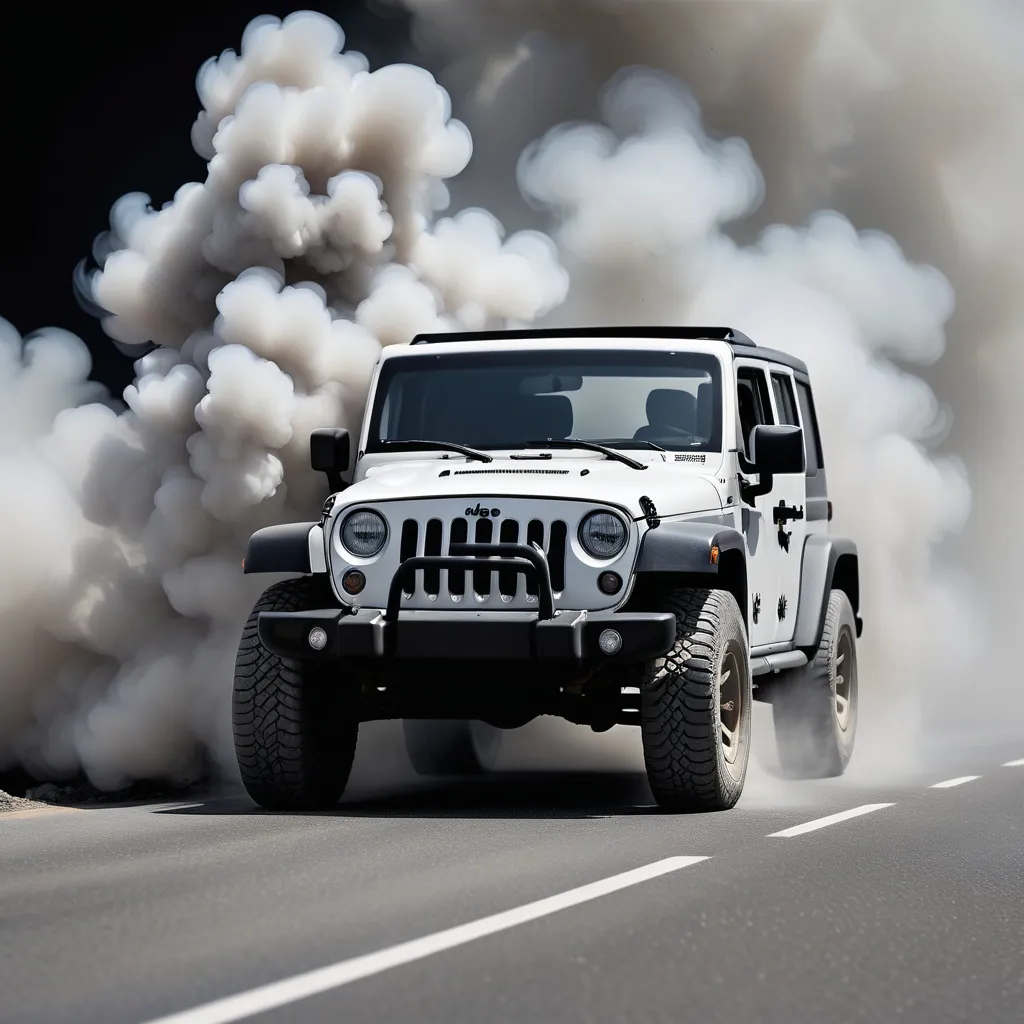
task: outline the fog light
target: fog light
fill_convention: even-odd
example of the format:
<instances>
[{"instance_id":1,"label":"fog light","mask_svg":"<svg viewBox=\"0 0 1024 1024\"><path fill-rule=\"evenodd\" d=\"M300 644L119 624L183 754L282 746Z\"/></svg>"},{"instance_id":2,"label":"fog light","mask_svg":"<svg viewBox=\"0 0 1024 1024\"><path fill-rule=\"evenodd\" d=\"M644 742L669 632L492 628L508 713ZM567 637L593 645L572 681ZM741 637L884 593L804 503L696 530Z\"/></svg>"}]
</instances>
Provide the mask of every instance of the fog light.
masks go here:
<instances>
[{"instance_id":1,"label":"fog light","mask_svg":"<svg viewBox=\"0 0 1024 1024\"><path fill-rule=\"evenodd\" d=\"M345 573L342 579L342 585L347 594L354 595L360 593L365 586L366 582L365 576L360 570L352 569Z\"/></svg>"},{"instance_id":2,"label":"fog light","mask_svg":"<svg viewBox=\"0 0 1024 1024\"><path fill-rule=\"evenodd\" d=\"M598 642L600 650L606 655L613 655L621 649L622 643L622 637L618 631L609 628L602 631L599 635Z\"/></svg>"},{"instance_id":3,"label":"fog light","mask_svg":"<svg viewBox=\"0 0 1024 1024\"><path fill-rule=\"evenodd\" d=\"M308 636L308 644L315 650L322 650L326 647L328 639L326 631L322 628L318 626L311 629Z\"/></svg>"},{"instance_id":4,"label":"fog light","mask_svg":"<svg viewBox=\"0 0 1024 1024\"><path fill-rule=\"evenodd\" d=\"M621 577L616 572L602 572L598 578L598 585L600 590L607 595L612 595L616 593L621 589L622 583Z\"/></svg>"}]
</instances>

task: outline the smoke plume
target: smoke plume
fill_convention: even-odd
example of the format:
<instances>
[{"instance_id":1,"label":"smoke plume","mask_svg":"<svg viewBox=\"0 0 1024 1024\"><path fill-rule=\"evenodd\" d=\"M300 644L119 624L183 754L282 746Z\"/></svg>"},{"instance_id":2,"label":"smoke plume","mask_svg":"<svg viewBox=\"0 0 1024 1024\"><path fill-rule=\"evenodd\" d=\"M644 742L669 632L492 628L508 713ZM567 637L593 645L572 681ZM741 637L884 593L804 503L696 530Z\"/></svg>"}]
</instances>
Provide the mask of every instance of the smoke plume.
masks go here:
<instances>
[{"instance_id":1,"label":"smoke plume","mask_svg":"<svg viewBox=\"0 0 1024 1024\"><path fill-rule=\"evenodd\" d=\"M308 468L308 434L315 425L359 423L371 366L383 345L406 343L415 331L530 323L725 322L808 361L814 378L837 528L861 545L866 635L861 667L865 700L917 717L923 693L978 672L978 650L999 651L978 601L990 567L1021 560L1017 544L963 580L950 549L972 510L964 466L938 446L971 459L977 523L994 528L996 487L1006 470L975 459L1007 457L1021 430L1000 405L1018 359L1007 341L1023 312L1011 269L1024 269L1009 232L1020 201L1005 165L1021 139L1019 106L1005 102L1021 74L1002 49L1010 33L996 4L954 5L947 23L931 9L870 3L474 2L407 0L417 12L423 52L443 73L400 64L371 71L329 18L308 12L249 24L237 55L229 50L200 69L193 148L209 162L205 181L186 184L158 211L143 194L122 197L94 251L100 267L85 285L114 344L138 355L135 380L120 402L96 392L83 343L54 329L23 340L6 325L0 335L0 470L7 495L0 524L0 759L53 777L83 770L102 788L150 777L193 778L211 756L231 771L228 701L238 631L266 579L243 577L238 561L252 529L313 514L324 493Z\"/></svg>"}]
</instances>

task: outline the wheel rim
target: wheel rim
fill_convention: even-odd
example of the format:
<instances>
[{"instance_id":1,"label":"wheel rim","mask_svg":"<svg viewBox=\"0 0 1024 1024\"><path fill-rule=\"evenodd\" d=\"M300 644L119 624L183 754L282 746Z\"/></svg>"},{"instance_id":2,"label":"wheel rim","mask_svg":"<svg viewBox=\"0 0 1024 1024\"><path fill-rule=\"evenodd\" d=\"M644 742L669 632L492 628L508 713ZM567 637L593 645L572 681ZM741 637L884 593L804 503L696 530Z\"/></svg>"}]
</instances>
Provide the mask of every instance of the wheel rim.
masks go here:
<instances>
[{"instance_id":1,"label":"wheel rim","mask_svg":"<svg viewBox=\"0 0 1024 1024\"><path fill-rule=\"evenodd\" d=\"M844 732L850 727L854 690L856 679L856 664L850 630L844 629L840 634L836 655L834 685L834 706L837 723L840 730Z\"/></svg>"},{"instance_id":2,"label":"wheel rim","mask_svg":"<svg viewBox=\"0 0 1024 1024\"><path fill-rule=\"evenodd\" d=\"M736 776L736 769L740 760L742 743L741 730L744 712L743 675L743 661L741 652L735 643L730 643L726 650L721 663L718 682L719 690L720 725L723 756L731 775Z\"/></svg>"}]
</instances>

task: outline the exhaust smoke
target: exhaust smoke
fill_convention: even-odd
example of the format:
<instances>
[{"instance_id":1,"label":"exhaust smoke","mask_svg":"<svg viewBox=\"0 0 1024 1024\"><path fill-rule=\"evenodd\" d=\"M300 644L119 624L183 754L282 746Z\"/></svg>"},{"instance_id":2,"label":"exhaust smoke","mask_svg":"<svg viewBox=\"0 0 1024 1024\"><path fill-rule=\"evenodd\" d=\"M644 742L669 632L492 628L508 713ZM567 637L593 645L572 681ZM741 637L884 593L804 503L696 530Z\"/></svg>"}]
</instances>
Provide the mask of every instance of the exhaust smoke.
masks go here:
<instances>
[{"instance_id":1,"label":"exhaust smoke","mask_svg":"<svg viewBox=\"0 0 1024 1024\"><path fill-rule=\"evenodd\" d=\"M981 649L993 670L1003 653L996 613L1017 606L992 589L995 567L1020 560L1020 546L985 553L968 579L954 556L955 539L971 514L982 529L995 522L995 488L1020 429L1000 406L1017 359L1006 340L1024 311L1003 257L1022 270L1008 230L1018 200L998 162L1023 139L1017 112L998 101L1020 72L1001 56L996 5L960 6L955 22L873 4L516 3L484 5L412 0L424 42L475 55L446 74L467 123L454 119L448 92L424 69L401 65L371 71L330 19L308 12L250 23L239 49L207 62L196 80L202 109L191 136L209 171L157 211L142 194L123 197L95 251L100 269L83 283L114 344L140 356L123 404L97 392L83 343L54 329L23 340L6 324L0 334L0 464L8 495L0 525L0 761L56 778L84 770L95 785L111 789L141 778L195 778L210 758L233 775L228 704L238 632L266 579L243 577L239 563L248 534L267 523L308 518L324 491L308 468L308 434L316 425L357 425L379 346L406 342L417 331L538 323L725 322L808 361L815 380L836 527L860 543L864 614L862 743L911 756L934 729L921 713L951 712L966 675L992 699L1010 697L978 679ZM954 106L937 118L932 61L955 52L951 33L992 42L961 95L987 104L976 117ZM961 462L938 453L943 445L969 457L976 503ZM1005 217L985 219L994 195L1006 198ZM853 767L878 763L861 749Z\"/></svg>"}]
</instances>

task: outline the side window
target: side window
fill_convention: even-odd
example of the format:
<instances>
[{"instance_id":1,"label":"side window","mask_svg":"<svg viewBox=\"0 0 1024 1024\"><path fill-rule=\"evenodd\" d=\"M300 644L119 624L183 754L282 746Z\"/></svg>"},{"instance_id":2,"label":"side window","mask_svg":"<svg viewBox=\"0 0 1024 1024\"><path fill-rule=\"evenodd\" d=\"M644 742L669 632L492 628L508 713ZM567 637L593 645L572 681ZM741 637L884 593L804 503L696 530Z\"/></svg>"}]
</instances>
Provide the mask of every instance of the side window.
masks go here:
<instances>
[{"instance_id":1,"label":"side window","mask_svg":"<svg viewBox=\"0 0 1024 1024\"><path fill-rule=\"evenodd\" d=\"M792 381L788 374L773 372L771 377L776 406L779 413L781 425L799 426L800 422L797 416L796 403L794 398Z\"/></svg>"},{"instance_id":2,"label":"side window","mask_svg":"<svg viewBox=\"0 0 1024 1024\"><path fill-rule=\"evenodd\" d=\"M737 400L740 423L740 441L744 455L749 455L750 436L755 426L774 423L765 372L748 367L740 367L737 372Z\"/></svg>"},{"instance_id":3,"label":"side window","mask_svg":"<svg viewBox=\"0 0 1024 1024\"><path fill-rule=\"evenodd\" d=\"M797 381L797 392L805 441L807 464L807 475L813 475L819 469L824 468L819 431L810 387L802 381Z\"/></svg>"}]
</instances>

